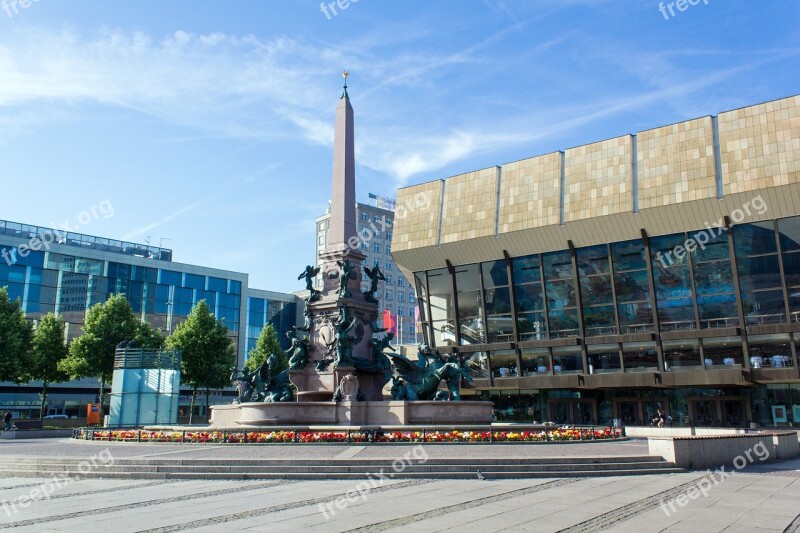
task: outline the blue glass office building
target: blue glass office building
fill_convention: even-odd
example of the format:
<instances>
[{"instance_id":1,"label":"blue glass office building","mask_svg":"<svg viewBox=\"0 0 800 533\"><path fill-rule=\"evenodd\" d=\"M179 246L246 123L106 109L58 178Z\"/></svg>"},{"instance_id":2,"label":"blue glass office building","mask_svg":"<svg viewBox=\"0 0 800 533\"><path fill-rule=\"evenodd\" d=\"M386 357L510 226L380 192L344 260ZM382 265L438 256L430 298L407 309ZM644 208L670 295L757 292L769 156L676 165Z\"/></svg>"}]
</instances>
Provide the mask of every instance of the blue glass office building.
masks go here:
<instances>
[{"instance_id":1,"label":"blue glass office building","mask_svg":"<svg viewBox=\"0 0 800 533\"><path fill-rule=\"evenodd\" d=\"M31 244L31 239L54 233L51 229L0 220L0 286L7 287L11 299L20 299L27 317L33 321L50 312L56 312L67 323L67 337L72 339L80 335L87 309L106 300L112 294L124 294L137 315L167 334L185 320L195 303L205 299L217 318L224 321L231 339L237 348L239 366L243 363L264 325L270 323L276 327L282 342L286 344L285 332L298 323L298 298L292 294L264 291L248 288L248 274L172 262L172 250L74 233L58 233L49 246L19 254L19 246ZM54 387L49 407L50 414L78 414L79 406L97 399L97 383L92 379ZM0 409L12 408L21 417L38 410L38 389L6 385L0 387ZM230 402L217 393L216 401ZM188 399L183 395L181 404L188 404Z\"/></svg>"}]
</instances>

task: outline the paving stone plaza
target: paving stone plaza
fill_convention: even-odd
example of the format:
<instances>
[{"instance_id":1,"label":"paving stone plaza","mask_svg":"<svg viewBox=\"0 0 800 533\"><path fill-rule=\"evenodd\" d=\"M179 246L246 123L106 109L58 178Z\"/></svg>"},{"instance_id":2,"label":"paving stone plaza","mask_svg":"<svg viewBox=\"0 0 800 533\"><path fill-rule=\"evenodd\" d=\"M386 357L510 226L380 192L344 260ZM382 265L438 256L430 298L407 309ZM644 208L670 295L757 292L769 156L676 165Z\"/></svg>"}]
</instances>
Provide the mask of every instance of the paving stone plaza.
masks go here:
<instances>
[{"instance_id":1,"label":"paving stone plaza","mask_svg":"<svg viewBox=\"0 0 800 533\"><path fill-rule=\"evenodd\" d=\"M364 477L342 480L221 480L129 479L99 479L52 473L19 478L4 468L0 484L2 508L0 529L58 532L113 531L117 533L148 531L404 531L628 531L800 531L800 460L748 467L723 480L720 471L630 476L511 479L462 480L421 478ZM86 472L103 468L92 457L108 462L139 459L248 459L291 456L299 462L316 459L397 459L408 453L410 446L317 445L313 446L249 446L152 444L144 445L47 439L0 441L0 454L4 460L63 457L85 460ZM428 458L460 457L473 458L535 457L644 456L648 453L646 441L633 440L617 442L544 445L423 445Z\"/></svg>"}]
</instances>

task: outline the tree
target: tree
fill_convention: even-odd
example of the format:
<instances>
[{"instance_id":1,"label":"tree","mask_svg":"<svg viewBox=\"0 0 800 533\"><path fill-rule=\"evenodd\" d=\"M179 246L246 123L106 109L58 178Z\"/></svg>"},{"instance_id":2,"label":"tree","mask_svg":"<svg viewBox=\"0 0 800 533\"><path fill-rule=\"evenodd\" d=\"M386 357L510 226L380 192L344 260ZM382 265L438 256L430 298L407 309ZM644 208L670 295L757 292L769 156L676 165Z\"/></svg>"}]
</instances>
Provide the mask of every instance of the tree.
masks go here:
<instances>
[{"instance_id":1,"label":"tree","mask_svg":"<svg viewBox=\"0 0 800 533\"><path fill-rule=\"evenodd\" d=\"M10 301L6 287L1 287L0 292L0 381L7 381L20 384L29 380L28 373L30 344L33 335L31 323L26 320L19 299Z\"/></svg>"},{"instance_id":2,"label":"tree","mask_svg":"<svg viewBox=\"0 0 800 533\"><path fill-rule=\"evenodd\" d=\"M275 355L278 361L277 365L273 370L273 375L276 375L289 367L288 357L282 349L275 329L272 324L267 324L261 331L256 345L250 352L245 365L250 371L254 370L268 359L271 354Z\"/></svg>"},{"instance_id":3,"label":"tree","mask_svg":"<svg viewBox=\"0 0 800 533\"><path fill-rule=\"evenodd\" d=\"M30 358L29 376L32 381L42 381L40 421L44 416L49 384L65 382L69 380L69 375L58 367L59 363L69 355L64 334L65 324L54 313L49 313L40 319L33 336Z\"/></svg>"},{"instance_id":4,"label":"tree","mask_svg":"<svg viewBox=\"0 0 800 533\"><path fill-rule=\"evenodd\" d=\"M236 356L235 349L221 320L215 318L205 300L200 300L191 311L187 320L179 326L167 340L168 348L182 351L182 383L187 383L192 389L189 424L191 424L196 395L199 389L205 389L206 405L206 414L208 418L209 392L210 388L222 388L229 385L230 367L234 365Z\"/></svg>"},{"instance_id":5,"label":"tree","mask_svg":"<svg viewBox=\"0 0 800 533\"><path fill-rule=\"evenodd\" d=\"M116 346L122 342L137 340L139 347L157 349L163 345L163 338L148 324L143 323L136 317L124 295L113 295L105 302L92 306L86 314L82 335L71 343L68 357L59 364L59 368L68 374L72 380L84 377L97 377L101 380L100 395L100 404L104 403L105 388L113 373L114 361Z\"/></svg>"}]
</instances>

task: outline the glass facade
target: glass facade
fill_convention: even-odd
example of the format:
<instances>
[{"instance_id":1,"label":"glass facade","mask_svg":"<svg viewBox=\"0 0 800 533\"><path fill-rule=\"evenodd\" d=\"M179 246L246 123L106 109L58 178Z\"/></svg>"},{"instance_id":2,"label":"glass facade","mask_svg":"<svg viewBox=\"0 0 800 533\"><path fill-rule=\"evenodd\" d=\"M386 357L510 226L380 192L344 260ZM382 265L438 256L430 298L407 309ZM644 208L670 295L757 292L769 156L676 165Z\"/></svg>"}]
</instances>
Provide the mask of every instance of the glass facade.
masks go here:
<instances>
[{"instance_id":1,"label":"glass facade","mask_svg":"<svg viewBox=\"0 0 800 533\"><path fill-rule=\"evenodd\" d=\"M800 322L800 217L734 225L730 230L714 228L451 267L415 273L422 330L431 346L453 346L463 353L471 345L489 345L488 358L495 378L518 367L520 376L550 374L590 374L757 368L790 368L796 364L795 349L800 333L747 336L747 327ZM522 343L509 368L509 354L491 350L491 344L539 341L549 347L527 351ZM574 344L563 346L565 339L575 338Z\"/></svg>"}]
</instances>

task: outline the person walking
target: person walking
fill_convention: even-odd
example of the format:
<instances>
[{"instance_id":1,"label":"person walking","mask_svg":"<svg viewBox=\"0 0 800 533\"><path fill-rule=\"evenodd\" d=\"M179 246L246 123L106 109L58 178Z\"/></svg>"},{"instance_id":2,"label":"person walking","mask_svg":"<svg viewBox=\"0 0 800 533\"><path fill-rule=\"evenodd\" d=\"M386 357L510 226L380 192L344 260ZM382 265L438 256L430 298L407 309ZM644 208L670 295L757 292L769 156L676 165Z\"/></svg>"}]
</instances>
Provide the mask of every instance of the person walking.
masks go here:
<instances>
[{"instance_id":1,"label":"person walking","mask_svg":"<svg viewBox=\"0 0 800 533\"><path fill-rule=\"evenodd\" d=\"M5 413L4 420L4 430L8 431L12 429L12 424L13 416L12 412L9 410Z\"/></svg>"}]
</instances>

